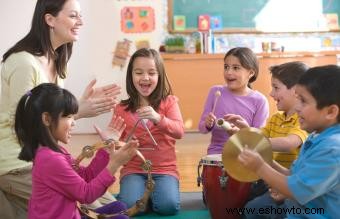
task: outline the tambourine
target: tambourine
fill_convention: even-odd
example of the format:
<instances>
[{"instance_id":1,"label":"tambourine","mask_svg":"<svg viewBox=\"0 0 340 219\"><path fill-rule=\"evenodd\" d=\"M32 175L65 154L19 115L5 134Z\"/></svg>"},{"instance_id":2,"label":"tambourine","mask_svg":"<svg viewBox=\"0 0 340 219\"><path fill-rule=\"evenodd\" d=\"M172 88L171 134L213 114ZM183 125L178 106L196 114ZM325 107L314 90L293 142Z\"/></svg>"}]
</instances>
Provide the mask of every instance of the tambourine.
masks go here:
<instances>
[{"instance_id":1,"label":"tambourine","mask_svg":"<svg viewBox=\"0 0 340 219\"><path fill-rule=\"evenodd\" d=\"M155 183L152 178L151 174L152 164L150 160L146 160L140 151L137 150L137 156L141 158L143 162L141 168L147 172L148 178L145 186L146 188L142 198L136 201L135 205L125 211L113 214L99 214L90 209L89 209L82 205L78 203L78 208L81 213L91 219L101 219L108 218L120 215L126 215L130 217L136 214L141 211L145 211L150 195L154 188ZM107 147L111 147L113 142L115 148L118 149L126 143L121 141L116 141L112 139L108 139L108 140L96 143L92 145L88 145L83 148L81 154L76 158L75 167L79 167L80 162L85 158L91 158L97 150Z\"/></svg>"}]
</instances>

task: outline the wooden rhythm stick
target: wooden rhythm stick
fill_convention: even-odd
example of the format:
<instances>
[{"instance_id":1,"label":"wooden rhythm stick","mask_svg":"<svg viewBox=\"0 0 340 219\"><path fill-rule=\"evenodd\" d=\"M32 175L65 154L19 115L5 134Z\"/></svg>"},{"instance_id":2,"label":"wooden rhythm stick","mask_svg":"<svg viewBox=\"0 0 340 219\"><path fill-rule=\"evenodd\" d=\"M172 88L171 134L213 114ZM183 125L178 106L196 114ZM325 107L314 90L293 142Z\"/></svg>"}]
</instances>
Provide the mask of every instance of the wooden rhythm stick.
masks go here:
<instances>
[{"instance_id":1,"label":"wooden rhythm stick","mask_svg":"<svg viewBox=\"0 0 340 219\"><path fill-rule=\"evenodd\" d=\"M212 111L213 115L214 114L217 103L218 100L221 95L221 93L218 89L215 93L215 97L213 106Z\"/></svg>"},{"instance_id":2,"label":"wooden rhythm stick","mask_svg":"<svg viewBox=\"0 0 340 219\"><path fill-rule=\"evenodd\" d=\"M137 155L143 162L141 167L147 174L148 178L145 185L145 190L143 196L138 200L136 202L132 207L124 211L114 214L99 214L77 203L78 208L82 214L87 216L89 218L94 219L98 219L111 218L115 216L121 215L125 215L132 216L136 214L141 211L145 211L150 195L154 188L155 183L152 178L151 172L152 168L152 164L150 160L146 160L142 153L138 150L136 150ZM107 147L111 147L112 142L116 150L123 146L126 142L116 141L112 139L109 139L105 141L98 142L90 146L85 146L83 149L81 154L76 158L76 162L75 166L79 168L79 163L85 158L89 158L93 156L95 151L99 149Z\"/></svg>"},{"instance_id":3,"label":"wooden rhythm stick","mask_svg":"<svg viewBox=\"0 0 340 219\"><path fill-rule=\"evenodd\" d=\"M146 160L142 153L138 150L136 150L136 155L141 158L143 162L141 168L146 172L148 177L145 186L145 190L143 195L140 199L136 201L135 205L124 211L114 214L98 214L95 212L90 210L83 206L77 205L80 212L90 218L95 219L99 219L110 218L114 216L123 215L133 216L134 215L141 211L145 211L149 198L151 194L154 189L155 182L152 178L151 172L152 168L152 164L150 160ZM96 143L91 146L85 146L82 151L82 152L77 158L74 166L79 168L79 163L85 158L89 158L93 156L95 151L101 148L110 147L112 146L112 143L114 143L114 148L117 149L124 146L125 142L118 141L113 139L108 139L108 140ZM143 126L145 127L152 140L155 146L157 143L153 137L146 124L143 119L139 119L136 123L129 135L128 134L127 143L131 139L136 128L139 122L142 121Z\"/></svg>"}]
</instances>

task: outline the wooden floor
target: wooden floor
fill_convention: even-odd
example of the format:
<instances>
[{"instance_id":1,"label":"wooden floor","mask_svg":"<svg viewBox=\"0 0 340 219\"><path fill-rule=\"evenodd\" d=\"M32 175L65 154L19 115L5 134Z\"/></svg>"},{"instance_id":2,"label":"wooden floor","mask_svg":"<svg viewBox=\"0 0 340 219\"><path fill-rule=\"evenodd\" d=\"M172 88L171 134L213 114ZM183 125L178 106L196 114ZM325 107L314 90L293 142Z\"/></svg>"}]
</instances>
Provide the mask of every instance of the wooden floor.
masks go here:
<instances>
[{"instance_id":1,"label":"wooden floor","mask_svg":"<svg viewBox=\"0 0 340 219\"><path fill-rule=\"evenodd\" d=\"M210 138L210 134L205 135L195 132L191 132L184 135L183 139L177 141L176 147L177 157L178 166L180 174L180 192L187 192L202 191L202 188L197 186L197 170L198 164L200 160L206 153L207 146ZM73 135L69 146L66 146L72 155L76 156L79 155L81 150L84 145L89 145L99 141L99 137L94 134L80 134L78 135ZM111 186L110 191L113 193L119 193L119 183L117 182ZM85 160L81 163L86 164L90 161L89 160ZM119 172L116 175L117 179L119 176Z\"/></svg>"}]
</instances>

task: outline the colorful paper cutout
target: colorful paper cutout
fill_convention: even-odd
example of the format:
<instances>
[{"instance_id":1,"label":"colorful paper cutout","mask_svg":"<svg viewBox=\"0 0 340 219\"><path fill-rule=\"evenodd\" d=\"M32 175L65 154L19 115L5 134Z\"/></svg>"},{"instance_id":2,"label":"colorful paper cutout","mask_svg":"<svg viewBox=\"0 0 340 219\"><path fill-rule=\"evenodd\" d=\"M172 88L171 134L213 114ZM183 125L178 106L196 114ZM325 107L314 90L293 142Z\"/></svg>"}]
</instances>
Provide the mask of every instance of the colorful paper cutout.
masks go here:
<instances>
[{"instance_id":1,"label":"colorful paper cutout","mask_svg":"<svg viewBox=\"0 0 340 219\"><path fill-rule=\"evenodd\" d=\"M199 15L198 18L198 30L201 31L208 31L210 28L210 16L208 15Z\"/></svg>"},{"instance_id":2,"label":"colorful paper cutout","mask_svg":"<svg viewBox=\"0 0 340 219\"><path fill-rule=\"evenodd\" d=\"M150 7L123 7L121 11L121 28L122 32L127 33L143 33L150 32L154 31L155 27L155 16L154 9Z\"/></svg>"},{"instance_id":3,"label":"colorful paper cutout","mask_svg":"<svg viewBox=\"0 0 340 219\"><path fill-rule=\"evenodd\" d=\"M179 31L184 31L186 28L186 17L183 15L174 15L173 26L174 24L174 30Z\"/></svg>"},{"instance_id":4,"label":"colorful paper cutout","mask_svg":"<svg viewBox=\"0 0 340 219\"><path fill-rule=\"evenodd\" d=\"M146 40L139 40L135 42L136 48L138 50L144 48L150 48L150 44L149 40L145 39Z\"/></svg>"},{"instance_id":5,"label":"colorful paper cutout","mask_svg":"<svg viewBox=\"0 0 340 219\"><path fill-rule=\"evenodd\" d=\"M112 63L113 67L118 66L122 69L125 67L127 59L128 59L129 55L130 46L131 42L130 40L125 39L122 41L118 41L116 45L115 51L113 53L113 58Z\"/></svg>"},{"instance_id":6,"label":"colorful paper cutout","mask_svg":"<svg viewBox=\"0 0 340 219\"><path fill-rule=\"evenodd\" d=\"M335 30L339 29L338 16L338 14L334 13L327 13L329 14L324 14L327 24L327 27L331 30Z\"/></svg>"},{"instance_id":7,"label":"colorful paper cutout","mask_svg":"<svg viewBox=\"0 0 340 219\"><path fill-rule=\"evenodd\" d=\"M222 29L222 16L220 15L216 15L214 16L210 16L210 28L214 30Z\"/></svg>"}]
</instances>

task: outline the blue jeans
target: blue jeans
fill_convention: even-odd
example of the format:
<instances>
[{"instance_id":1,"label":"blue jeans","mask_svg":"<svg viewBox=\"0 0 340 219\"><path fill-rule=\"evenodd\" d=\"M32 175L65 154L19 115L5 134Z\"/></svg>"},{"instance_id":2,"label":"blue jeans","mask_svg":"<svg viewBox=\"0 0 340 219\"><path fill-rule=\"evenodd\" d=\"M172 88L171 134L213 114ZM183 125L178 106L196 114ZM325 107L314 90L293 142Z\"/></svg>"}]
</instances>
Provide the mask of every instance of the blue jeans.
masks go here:
<instances>
[{"instance_id":1,"label":"blue jeans","mask_svg":"<svg viewBox=\"0 0 340 219\"><path fill-rule=\"evenodd\" d=\"M179 183L178 179L174 177L169 175L157 174L152 174L152 177L155 182L154 190L151 194L152 210L157 213L164 215L172 215L177 214L180 209L180 204ZM147 180L147 174L131 174L123 177L120 182L120 192L116 199L127 204L128 208L129 208L135 204L137 200L141 198L144 193L145 189L145 183Z\"/></svg>"},{"instance_id":2,"label":"blue jeans","mask_svg":"<svg viewBox=\"0 0 340 219\"><path fill-rule=\"evenodd\" d=\"M255 198L247 203L244 208L245 208L244 215L246 219L258 219L262 218L273 219L282 219L286 217L287 216L283 213L282 213L281 209L285 208L285 205L283 204L278 205L271 197L269 192L268 191L262 195ZM249 212L253 209L255 209L255 212ZM262 212L259 211L260 208L262 208ZM278 209L281 208L280 210Z\"/></svg>"}]
</instances>

